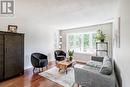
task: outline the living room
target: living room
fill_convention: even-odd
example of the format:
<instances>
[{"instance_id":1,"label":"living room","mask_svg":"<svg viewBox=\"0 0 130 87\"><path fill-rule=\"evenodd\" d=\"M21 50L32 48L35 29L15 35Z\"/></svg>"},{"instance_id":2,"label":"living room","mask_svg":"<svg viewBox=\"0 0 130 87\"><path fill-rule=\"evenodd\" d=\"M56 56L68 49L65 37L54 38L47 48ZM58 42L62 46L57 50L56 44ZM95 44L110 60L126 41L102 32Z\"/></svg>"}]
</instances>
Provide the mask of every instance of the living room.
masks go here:
<instances>
[{"instance_id":1,"label":"living room","mask_svg":"<svg viewBox=\"0 0 130 87\"><path fill-rule=\"evenodd\" d=\"M117 87L112 85L119 85L119 87L129 87L130 76L129 63L130 62L129 55L130 42L129 38L130 26L129 27L130 18L129 16L130 12L128 8L130 8L129 6L130 0L66 0L52 0L54 1L46 0L40 0L36 1L32 0L7 0L0 0L0 7L0 36L1 34L0 41L4 47L0 47L1 51L0 50L1 59L0 63L0 67L2 74L0 72L0 77L3 77L0 83L0 87L69 87L75 87L79 86L88 87ZM91 59L95 59L97 51L96 46L97 41L93 38L92 34L97 35L98 30L101 30L105 36L105 41L103 42L108 42L108 52L107 56L115 61L113 66L115 66L113 70L115 75L114 82L113 80L113 76L108 75L108 78L112 76L112 80L105 80L99 77L91 72L84 74L73 74L75 77L72 76L72 72L78 72L74 70L79 69L88 63ZM16 41L22 41L21 48L17 44L17 48L21 49L21 60L24 67L24 71L19 75L11 77L4 79L6 76L5 72L9 74L15 71L15 70L11 68L6 71L6 65L11 67L8 63L12 64L15 63L10 61L16 61L10 58L15 56L19 51L12 46L16 45L14 39L11 40L11 36L7 38L6 34L17 35L20 37ZM73 61L74 67L66 68L67 74L62 70L60 70L59 66L54 54L55 50L61 50L65 52L67 58L69 58L69 54L68 49L73 53L73 49L74 51L73 58L72 63ZM31 59L33 53L42 53L47 59L47 65L39 70L39 68L34 69ZM58 73L57 77L53 75L48 78L48 72L57 74ZM3 52L8 53L13 55L8 57L7 57ZM17 29L14 34L14 31L10 31L11 27ZM8 50L5 46L11 47L11 51L6 51ZM11 42L14 44L5 44L6 40L7 42ZM59 77L64 76L58 80L54 79ZM69 37L74 37L74 39L69 39ZM6 61L5 56L9 62L4 62ZM6 10L2 9L7 6ZM6 13L11 11L13 13ZM79 81L79 84L77 80L81 81L81 84ZM102 77L101 73L98 74ZM14 6L11 9L10 6ZM94 81L98 79L100 81ZM89 71L88 67L86 70ZM84 80L86 82L80 80ZM68 85L66 85L68 81ZM73 81L69 80L72 79Z\"/></svg>"}]
</instances>

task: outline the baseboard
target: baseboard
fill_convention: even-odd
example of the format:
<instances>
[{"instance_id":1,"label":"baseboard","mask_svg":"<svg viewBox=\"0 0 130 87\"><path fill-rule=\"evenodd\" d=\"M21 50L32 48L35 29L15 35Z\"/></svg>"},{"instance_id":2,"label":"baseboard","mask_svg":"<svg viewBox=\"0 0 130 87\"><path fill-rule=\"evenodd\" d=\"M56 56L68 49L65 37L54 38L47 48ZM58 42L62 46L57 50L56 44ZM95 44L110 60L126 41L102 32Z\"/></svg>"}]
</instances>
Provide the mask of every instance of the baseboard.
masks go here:
<instances>
[{"instance_id":1,"label":"baseboard","mask_svg":"<svg viewBox=\"0 0 130 87\"><path fill-rule=\"evenodd\" d=\"M34 67L32 66L27 66L29 67L25 67L24 70Z\"/></svg>"},{"instance_id":2,"label":"baseboard","mask_svg":"<svg viewBox=\"0 0 130 87\"><path fill-rule=\"evenodd\" d=\"M30 66L28 66L24 67L24 70L26 70L33 67L31 64ZM56 60L50 60L47 62L54 62Z\"/></svg>"},{"instance_id":3,"label":"baseboard","mask_svg":"<svg viewBox=\"0 0 130 87\"><path fill-rule=\"evenodd\" d=\"M86 64L86 62L78 60L76 60L77 63Z\"/></svg>"}]
</instances>

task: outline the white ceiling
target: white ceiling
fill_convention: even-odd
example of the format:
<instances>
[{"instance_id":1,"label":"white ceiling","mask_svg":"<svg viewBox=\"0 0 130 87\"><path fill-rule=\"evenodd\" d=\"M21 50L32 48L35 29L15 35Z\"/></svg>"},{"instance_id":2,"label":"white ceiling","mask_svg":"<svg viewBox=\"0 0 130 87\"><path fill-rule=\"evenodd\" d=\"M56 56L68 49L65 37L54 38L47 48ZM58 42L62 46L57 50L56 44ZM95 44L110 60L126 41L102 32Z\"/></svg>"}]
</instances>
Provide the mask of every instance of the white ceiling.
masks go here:
<instances>
[{"instance_id":1,"label":"white ceiling","mask_svg":"<svg viewBox=\"0 0 130 87\"><path fill-rule=\"evenodd\" d=\"M68 28L81 27L86 26L92 24L97 24L101 22L104 22L112 20L115 14L116 6L118 0L15 0L16 2L16 13L15 17L19 20L27 22L32 22L32 24L38 24L38 26L48 26L59 29L64 29Z\"/></svg>"},{"instance_id":2,"label":"white ceiling","mask_svg":"<svg viewBox=\"0 0 130 87\"><path fill-rule=\"evenodd\" d=\"M43 11L44 18L48 19L49 20L48 23L50 23L54 26L63 29L61 28L66 28L77 27L86 26L90 24L94 24L99 22L103 22L107 21L112 20L115 14L116 6L118 0L43 0L43 2L39 4L37 0L37 4L43 6L43 8L41 7L40 11Z\"/></svg>"}]
</instances>

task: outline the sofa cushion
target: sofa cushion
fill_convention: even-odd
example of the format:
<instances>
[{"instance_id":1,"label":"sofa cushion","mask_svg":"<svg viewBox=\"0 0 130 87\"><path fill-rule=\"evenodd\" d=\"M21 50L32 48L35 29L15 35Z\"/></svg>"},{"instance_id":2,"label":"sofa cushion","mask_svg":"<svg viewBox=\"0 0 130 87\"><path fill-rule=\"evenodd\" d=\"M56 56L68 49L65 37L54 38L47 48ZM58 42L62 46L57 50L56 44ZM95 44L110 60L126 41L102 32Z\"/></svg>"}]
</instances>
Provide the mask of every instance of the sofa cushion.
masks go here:
<instances>
[{"instance_id":1,"label":"sofa cushion","mask_svg":"<svg viewBox=\"0 0 130 87\"><path fill-rule=\"evenodd\" d=\"M92 67L101 68L102 64L102 62L94 61L91 60L87 62L87 65Z\"/></svg>"},{"instance_id":2,"label":"sofa cushion","mask_svg":"<svg viewBox=\"0 0 130 87\"><path fill-rule=\"evenodd\" d=\"M99 72L106 75L110 75L112 72L112 64L111 59L106 57L107 58L104 58L102 67L101 68Z\"/></svg>"}]
</instances>

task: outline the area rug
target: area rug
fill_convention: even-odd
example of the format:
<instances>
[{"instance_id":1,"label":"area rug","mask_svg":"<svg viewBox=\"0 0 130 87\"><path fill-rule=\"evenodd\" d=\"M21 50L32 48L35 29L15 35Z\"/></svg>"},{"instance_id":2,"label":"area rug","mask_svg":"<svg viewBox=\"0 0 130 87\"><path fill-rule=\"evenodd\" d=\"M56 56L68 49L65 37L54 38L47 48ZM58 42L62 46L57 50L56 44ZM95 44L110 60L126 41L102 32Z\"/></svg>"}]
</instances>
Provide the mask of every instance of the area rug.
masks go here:
<instances>
[{"instance_id":1,"label":"area rug","mask_svg":"<svg viewBox=\"0 0 130 87\"><path fill-rule=\"evenodd\" d=\"M68 68L68 70L67 74L63 71L61 70L59 73L58 70L60 70L56 67L54 67L44 72L38 74L46 78L59 84L65 87L73 87L75 81L74 74L74 69L72 68Z\"/></svg>"}]
</instances>

